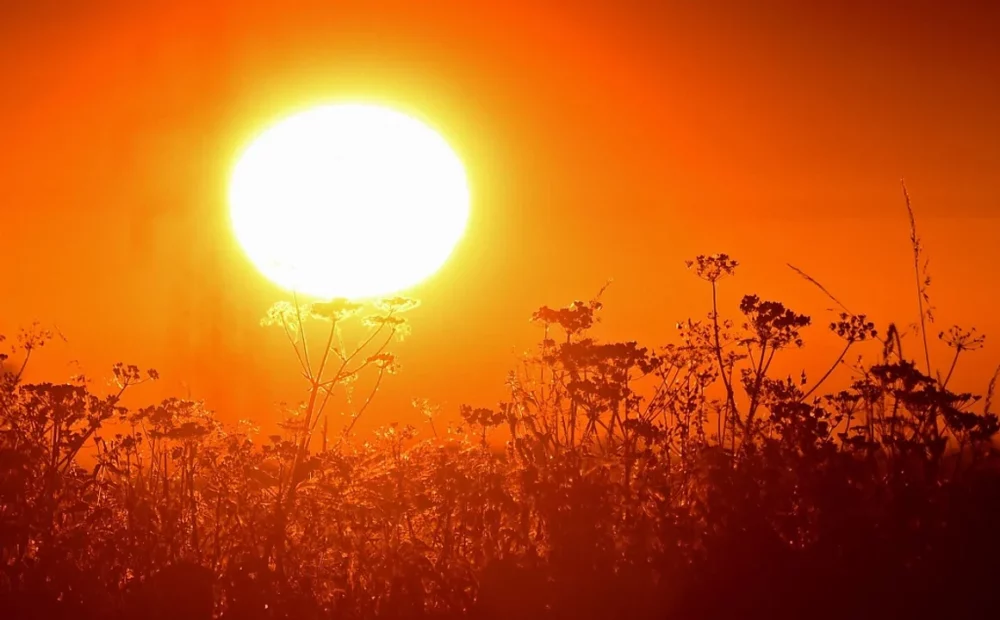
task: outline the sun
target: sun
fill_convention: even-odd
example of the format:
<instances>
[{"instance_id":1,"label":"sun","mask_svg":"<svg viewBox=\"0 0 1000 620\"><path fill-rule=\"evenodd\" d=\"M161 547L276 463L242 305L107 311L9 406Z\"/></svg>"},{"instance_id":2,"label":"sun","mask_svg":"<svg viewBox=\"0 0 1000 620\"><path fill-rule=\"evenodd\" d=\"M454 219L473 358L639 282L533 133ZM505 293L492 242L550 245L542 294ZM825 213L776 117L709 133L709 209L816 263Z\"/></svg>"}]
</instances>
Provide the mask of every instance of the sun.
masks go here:
<instances>
[{"instance_id":1,"label":"sun","mask_svg":"<svg viewBox=\"0 0 1000 620\"><path fill-rule=\"evenodd\" d=\"M442 267L464 233L469 213L470 196L464 167L455 152L437 132L414 118L386 107L358 104L337 104L317 107L282 120L259 135L239 157L229 185L229 203L232 228L245 253L263 275L285 289L313 297L362 299L394 294L419 283Z\"/></svg>"}]
</instances>

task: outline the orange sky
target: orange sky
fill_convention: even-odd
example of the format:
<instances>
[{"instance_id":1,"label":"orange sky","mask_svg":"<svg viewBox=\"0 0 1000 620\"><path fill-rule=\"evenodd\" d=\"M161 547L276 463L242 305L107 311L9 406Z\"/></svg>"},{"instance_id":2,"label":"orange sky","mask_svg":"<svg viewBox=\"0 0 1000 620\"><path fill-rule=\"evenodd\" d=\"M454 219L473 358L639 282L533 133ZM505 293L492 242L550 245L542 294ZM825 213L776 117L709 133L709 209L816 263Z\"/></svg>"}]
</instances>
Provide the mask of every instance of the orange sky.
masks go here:
<instances>
[{"instance_id":1,"label":"orange sky","mask_svg":"<svg viewBox=\"0 0 1000 620\"><path fill-rule=\"evenodd\" d=\"M236 151L267 123L295 108L333 98L365 97L419 113L445 133L467 164L475 197L469 231L444 270L409 293L424 303L411 317L415 334L398 349L404 370L386 386L375 414L386 421L417 395L455 409L461 402L489 405L502 396L503 374L538 333L526 321L533 308L588 296L613 276L602 334L662 344L677 319L704 312L705 291L682 264L695 253L730 252L746 265L722 299L732 307L746 291L784 300L825 324L826 299L783 266L791 261L820 279L854 309L906 323L916 318L906 219L897 179L906 176L930 257L940 329L959 321L1000 338L993 245L1000 227L1000 4L992 2L493 2L70 2L33 0L0 7L0 206L0 242L6 267L0 333L37 319L65 333L38 367L54 379L73 372L66 362L75 358L94 376L119 359L161 369L161 391L204 398L227 418L271 416L275 400L299 398L293 361L278 334L259 327L259 318L282 294L247 265L226 228L225 182ZM1000 348L989 342L963 369L964 387L981 387L1000 358ZM816 327L809 334L806 361L833 354L837 342Z\"/></svg>"}]
</instances>

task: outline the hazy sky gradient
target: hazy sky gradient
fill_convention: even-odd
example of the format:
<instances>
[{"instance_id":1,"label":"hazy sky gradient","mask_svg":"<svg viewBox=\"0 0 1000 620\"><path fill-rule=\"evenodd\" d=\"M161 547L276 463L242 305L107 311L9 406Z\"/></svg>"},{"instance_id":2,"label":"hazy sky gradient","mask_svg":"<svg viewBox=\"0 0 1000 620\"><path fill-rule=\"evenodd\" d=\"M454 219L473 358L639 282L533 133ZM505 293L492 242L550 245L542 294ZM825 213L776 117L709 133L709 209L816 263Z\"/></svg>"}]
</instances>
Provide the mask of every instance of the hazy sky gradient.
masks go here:
<instances>
[{"instance_id":1,"label":"hazy sky gradient","mask_svg":"<svg viewBox=\"0 0 1000 620\"><path fill-rule=\"evenodd\" d=\"M293 361L277 333L258 327L259 317L282 294L247 265L226 228L225 183L236 152L268 122L311 103L361 96L419 114L449 138L468 166L475 200L468 234L444 270L410 293L424 302L413 318L414 335L399 348L404 371L389 383L378 408L382 417L419 395L455 408L461 401L486 406L502 396L503 374L538 333L526 321L533 309L591 295L611 276L603 335L667 342L675 320L705 312L706 292L682 263L697 253L730 252L746 265L722 298L732 309L745 291L782 299L825 325L827 300L783 265L789 261L812 273L852 307L884 320L916 320L906 217L898 182L905 175L931 262L939 325L974 324L1000 340L994 249L1000 221L1000 2L503 2L243 2L96 2L68 10L61 1L4 3L0 11L1 246L7 271L0 324L3 333L34 319L58 326L69 340L47 353L47 368L58 378L74 358L96 377L118 358L161 369L165 393L188 388L230 417L264 417L274 400L298 398ZM1000 360L1000 349L990 342L958 372L979 389ZM833 355L837 342L819 327L810 330L804 364Z\"/></svg>"}]
</instances>

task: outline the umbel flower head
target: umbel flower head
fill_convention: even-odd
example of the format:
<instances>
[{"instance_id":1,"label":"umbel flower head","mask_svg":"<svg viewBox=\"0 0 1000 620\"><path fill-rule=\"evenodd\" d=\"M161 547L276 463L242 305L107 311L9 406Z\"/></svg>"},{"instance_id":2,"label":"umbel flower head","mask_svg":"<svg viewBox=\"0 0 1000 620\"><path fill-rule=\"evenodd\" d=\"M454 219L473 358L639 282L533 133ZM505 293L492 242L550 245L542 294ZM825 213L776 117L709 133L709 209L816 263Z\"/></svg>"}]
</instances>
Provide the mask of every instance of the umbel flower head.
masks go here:
<instances>
[{"instance_id":1,"label":"umbel flower head","mask_svg":"<svg viewBox=\"0 0 1000 620\"><path fill-rule=\"evenodd\" d=\"M718 253L709 256L703 255L699 255L693 260L684 261L686 265L689 269L693 269L696 275L704 280L714 283L728 276L734 275L736 267L740 264L726 253Z\"/></svg>"}]
</instances>

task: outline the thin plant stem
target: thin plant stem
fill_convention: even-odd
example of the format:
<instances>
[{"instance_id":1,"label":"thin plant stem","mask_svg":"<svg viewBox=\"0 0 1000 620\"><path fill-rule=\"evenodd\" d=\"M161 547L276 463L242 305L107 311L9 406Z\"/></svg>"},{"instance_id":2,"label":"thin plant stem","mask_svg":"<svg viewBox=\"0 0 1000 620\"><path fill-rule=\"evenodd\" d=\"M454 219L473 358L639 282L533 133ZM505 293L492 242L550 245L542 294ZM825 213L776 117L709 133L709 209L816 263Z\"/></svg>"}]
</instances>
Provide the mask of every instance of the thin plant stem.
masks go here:
<instances>
[{"instance_id":1,"label":"thin plant stem","mask_svg":"<svg viewBox=\"0 0 1000 620\"><path fill-rule=\"evenodd\" d=\"M926 327L927 316L924 306L924 299L926 295L926 278L921 278L920 260L922 252L922 246L916 230L915 218L910 198L905 183L901 181L910 227L910 238L913 254L913 262L917 293L918 308L920 315L920 328L924 351L925 361L928 377L932 373Z\"/></svg>"}]
</instances>

